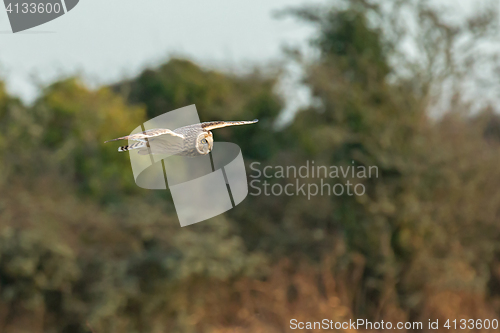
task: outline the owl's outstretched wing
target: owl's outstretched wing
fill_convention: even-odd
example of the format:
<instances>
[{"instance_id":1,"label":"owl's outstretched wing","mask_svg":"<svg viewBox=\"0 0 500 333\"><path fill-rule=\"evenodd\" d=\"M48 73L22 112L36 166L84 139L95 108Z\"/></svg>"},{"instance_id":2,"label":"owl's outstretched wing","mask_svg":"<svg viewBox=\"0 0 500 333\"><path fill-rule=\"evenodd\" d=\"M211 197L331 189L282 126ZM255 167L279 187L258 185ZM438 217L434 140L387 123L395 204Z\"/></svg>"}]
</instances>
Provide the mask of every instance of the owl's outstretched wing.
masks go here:
<instances>
[{"instance_id":1,"label":"owl's outstretched wing","mask_svg":"<svg viewBox=\"0 0 500 333\"><path fill-rule=\"evenodd\" d=\"M251 121L219 121L207 122L201 123L201 127L207 131L215 129L229 126L233 126L250 124L257 123L259 119L255 119Z\"/></svg>"},{"instance_id":2,"label":"owl's outstretched wing","mask_svg":"<svg viewBox=\"0 0 500 333\"><path fill-rule=\"evenodd\" d=\"M105 141L105 143L120 140L128 140L145 142L150 138L166 135L164 136L171 136L177 138L184 139L184 136L180 134L176 133L171 130L167 129L152 129L146 131L131 135L118 138L111 140Z\"/></svg>"}]
</instances>

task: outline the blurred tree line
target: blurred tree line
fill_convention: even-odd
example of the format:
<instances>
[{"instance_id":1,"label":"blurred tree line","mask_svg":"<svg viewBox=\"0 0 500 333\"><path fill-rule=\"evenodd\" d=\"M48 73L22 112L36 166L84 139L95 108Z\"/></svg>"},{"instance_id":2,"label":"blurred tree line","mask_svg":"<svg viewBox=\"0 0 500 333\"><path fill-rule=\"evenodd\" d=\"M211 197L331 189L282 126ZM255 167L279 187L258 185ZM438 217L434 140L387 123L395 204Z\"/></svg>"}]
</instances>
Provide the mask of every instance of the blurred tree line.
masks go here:
<instances>
[{"instance_id":1,"label":"blurred tree line","mask_svg":"<svg viewBox=\"0 0 500 333\"><path fill-rule=\"evenodd\" d=\"M289 330L289 320L311 321L365 318L374 321L418 321L456 319L492 319L500 314L500 195L496 189L500 182L500 118L487 103L478 110L466 99L465 83L486 60L483 45L498 37L498 14L489 7L468 18L453 21L426 1L380 1L354 0L327 7L314 6L284 10L281 15L290 15L318 27L311 44L316 51L314 58L303 57L298 50L288 50L287 60L299 64L304 70L304 84L310 88L315 103L297 113L292 122L278 131L274 125L286 102L276 93L281 71L258 68L247 74L232 74L200 67L188 60L174 58L131 79L98 89L90 89L77 78L67 78L45 87L33 106L26 105L0 88L0 332L131 332L281 332ZM304 165L307 159L319 165L378 166L380 177L362 180L368 192L362 196L318 196L309 200L301 196L250 196L230 213L181 229L168 191L146 191L135 186L127 154L117 154L116 146L102 142L128 133L139 124L164 112L195 103L202 121L260 119L259 125L219 129L215 140L235 142L242 148L247 166L256 160L265 165ZM436 105L447 108L445 114L431 116ZM272 183L294 182L286 179L271 179ZM417 56L408 56L408 42Z\"/></svg>"}]
</instances>

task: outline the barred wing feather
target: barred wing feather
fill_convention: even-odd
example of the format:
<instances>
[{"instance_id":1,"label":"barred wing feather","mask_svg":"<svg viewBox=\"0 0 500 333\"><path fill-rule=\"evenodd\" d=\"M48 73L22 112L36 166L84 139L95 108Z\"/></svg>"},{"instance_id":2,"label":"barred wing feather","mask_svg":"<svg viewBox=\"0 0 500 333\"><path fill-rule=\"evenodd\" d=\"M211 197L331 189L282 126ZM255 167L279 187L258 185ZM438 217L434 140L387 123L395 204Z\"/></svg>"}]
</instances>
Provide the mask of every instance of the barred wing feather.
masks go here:
<instances>
[{"instance_id":1,"label":"barred wing feather","mask_svg":"<svg viewBox=\"0 0 500 333\"><path fill-rule=\"evenodd\" d=\"M184 139L184 136L180 134L176 133L171 130L167 129L153 129L131 135L118 138L111 140L105 141L105 143L120 140L128 140L145 142L150 138L166 135L166 136L170 136L182 139Z\"/></svg>"}]
</instances>

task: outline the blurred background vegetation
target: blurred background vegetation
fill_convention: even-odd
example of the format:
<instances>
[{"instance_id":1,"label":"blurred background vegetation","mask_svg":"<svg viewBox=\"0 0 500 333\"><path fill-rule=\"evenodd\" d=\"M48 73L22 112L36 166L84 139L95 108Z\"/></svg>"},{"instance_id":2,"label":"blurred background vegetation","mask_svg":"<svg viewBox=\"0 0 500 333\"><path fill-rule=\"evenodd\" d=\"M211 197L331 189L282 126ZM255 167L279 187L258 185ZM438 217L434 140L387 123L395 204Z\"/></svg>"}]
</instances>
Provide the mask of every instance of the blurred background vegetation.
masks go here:
<instances>
[{"instance_id":1,"label":"blurred background vegetation","mask_svg":"<svg viewBox=\"0 0 500 333\"><path fill-rule=\"evenodd\" d=\"M477 93L471 100L467 94L478 66L492 65L491 80L478 82L498 91L499 83L493 44L498 38L498 15L494 4L460 19L423 1L380 1L351 0L327 7L285 8L278 16L292 16L318 28L311 44L316 54L306 58L295 49L287 49L285 61L302 67L305 84L314 96L311 106L299 111L290 123L277 128L276 123L286 102L276 90L283 71L263 67L246 74L233 74L201 67L186 59L173 58L130 79L91 90L77 77L63 79L45 87L34 105L26 105L0 88L0 332L66 333L205 332L223 333L286 332L292 317L300 321L362 319L374 321L419 321L455 319L491 319L500 317L500 120L488 101ZM199 224L180 229L169 191L147 191L135 186L127 154L117 154L115 145L104 145L103 141L127 134L140 123L165 112L191 104L196 104L202 121L260 119L258 126L218 129L216 140L236 142L241 147L248 165L255 160L267 165L304 165L306 160L314 160L317 165L377 165L380 177L365 180L365 196L280 197L250 196L232 211Z\"/></svg>"}]
</instances>

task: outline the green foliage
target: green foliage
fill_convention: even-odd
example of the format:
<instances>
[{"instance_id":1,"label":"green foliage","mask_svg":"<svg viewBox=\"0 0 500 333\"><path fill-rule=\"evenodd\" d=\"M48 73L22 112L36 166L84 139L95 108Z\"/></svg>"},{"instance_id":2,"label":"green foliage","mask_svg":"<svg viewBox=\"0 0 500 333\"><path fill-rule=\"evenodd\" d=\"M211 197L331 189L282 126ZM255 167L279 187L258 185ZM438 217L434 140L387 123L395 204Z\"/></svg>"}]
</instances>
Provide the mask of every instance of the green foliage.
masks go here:
<instances>
[{"instance_id":1,"label":"green foliage","mask_svg":"<svg viewBox=\"0 0 500 333\"><path fill-rule=\"evenodd\" d=\"M208 118L201 121L212 120L216 117L224 116L233 119L252 116L276 117L280 110L276 105L276 96L270 92L277 78L271 76L266 79L259 71L245 76L227 75L211 70L206 70L187 60L178 59L174 58L155 69L148 69L132 81L113 86L115 90L124 94L131 103L140 103L146 106L148 118L152 118L168 111L188 105L196 104L199 111L203 110L202 116ZM260 109L253 108L254 113L250 113L247 109L258 103L263 103L267 99L274 104L274 108Z\"/></svg>"},{"instance_id":2,"label":"green foliage","mask_svg":"<svg viewBox=\"0 0 500 333\"><path fill-rule=\"evenodd\" d=\"M490 108L468 117L470 106L454 95L453 106L465 111L431 119L429 99L422 87L442 83L441 78L417 70L412 84L396 75L394 36L372 22L373 14L384 15L380 8L366 1L356 0L341 8L309 8L290 11L319 28L312 44L319 51L317 58L303 64L304 82L311 90L315 103L297 114L290 125L279 131L272 128L284 105L276 90L280 72L265 73L263 69L240 75L205 69L185 59L172 59L157 68L148 69L135 78L106 87L91 90L76 78L61 80L45 88L33 106L26 106L8 94L0 83L0 169L0 297L0 332L87 332L87 320L95 332L280 332L288 329L291 317L308 315L398 321L437 318L492 318L500 312L500 260L498 216L500 201L498 194L500 119ZM179 228L172 203L162 191L147 191L136 188L127 155L116 152L116 147L103 141L125 135L149 118L194 103L203 121L260 119L258 125L214 130L215 140L239 143L247 163L258 161L264 165L301 166L308 160L320 165L378 167L379 177L359 181L368 189L364 196L269 196L251 196L228 213L196 225ZM425 41L426 55L432 55L429 44L439 51L454 43L442 44L431 34ZM442 26L438 12L421 12L422 21ZM452 38L451 30L443 26L438 32ZM271 183L287 184L287 179L269 179Z\"/></svg>"},{"instance_id":3,"label":"green foliage","mask_svg":"<svg viewBox=\"0 0 500 333\"><path fill-rule=\"evenodd\" d=\"M113 200L120 193L124 194L134 192L136 188L129 169L130 163L127 157L122 154L116 154L116 147L103 144L103 141L127 134L144 121L144 110L140 108L127 106L120 97L116 96L107 88L101 88L92 92L76 79L68 79L56 83L46 88L43 94L27 112L32 113L39 130L36 134L31 137L33 150L42 151L35 168L46 167L48 172L57 173L59 177L75 185L82 191L102 200Z\"/></svg>"}]
</instances>

